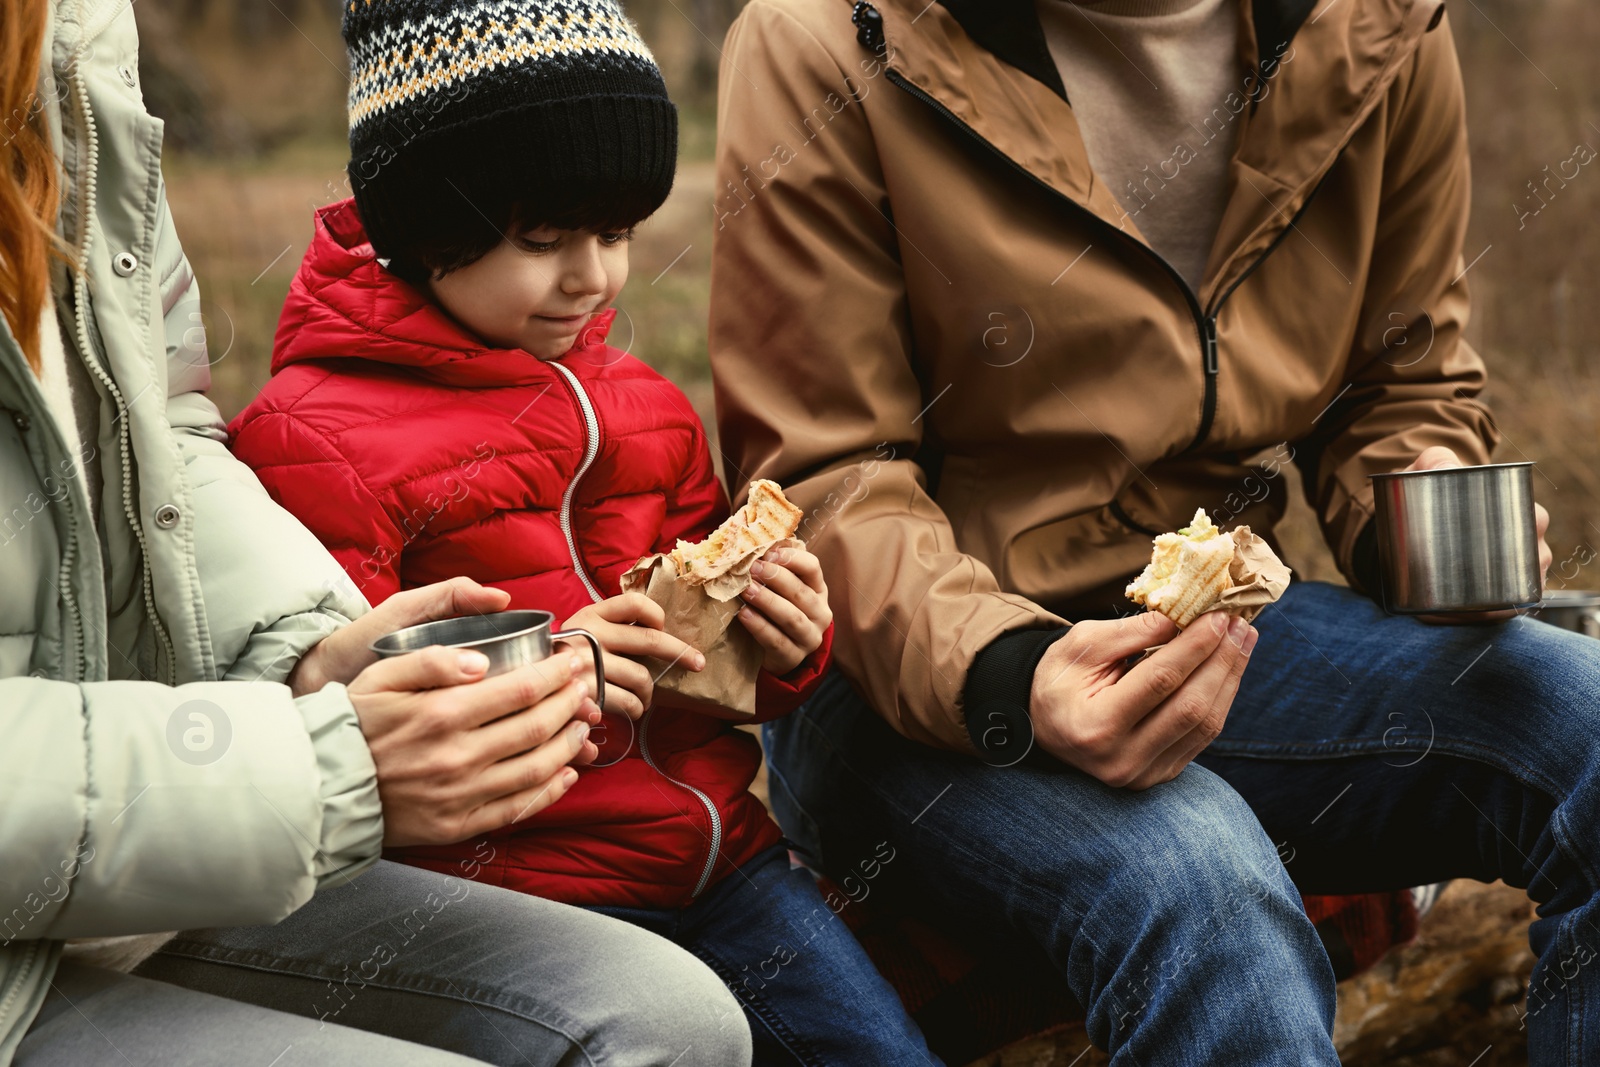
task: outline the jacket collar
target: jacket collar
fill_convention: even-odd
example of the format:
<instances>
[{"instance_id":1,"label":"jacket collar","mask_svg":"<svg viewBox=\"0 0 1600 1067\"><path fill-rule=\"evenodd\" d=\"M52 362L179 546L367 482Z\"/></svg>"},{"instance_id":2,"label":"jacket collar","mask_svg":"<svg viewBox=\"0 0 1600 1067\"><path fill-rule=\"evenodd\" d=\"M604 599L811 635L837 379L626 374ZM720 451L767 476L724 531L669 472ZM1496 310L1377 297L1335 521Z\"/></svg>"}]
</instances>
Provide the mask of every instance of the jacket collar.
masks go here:
<instances>
[{"instance_id":1,"label":"jacket collar","mask_svg":"<svg viewBox=\"0 0 1600 1067\"><path fill-rule=\"evenodd\" d=\"M1066 100L1066 92L1048 47L1033 0L940 0L941 4L973 40L998 58L1040 82Z\"/></svg>"},{"instance_id":2,"label":"jacket collar","mask_svg":"<svg viewBox=\"0 0 1600 1067\"><path fill-rule=\"evenodd\" d=\"M1384 98L1385 90L1410 60L1423 34L1437 24L1444 0L1240 0L1240 63L1248 71L1235 94L1218 104L1236 112L1237 142L1227 178L1227 204L1216 239L1218 248L1197 296L1204 306L1245 275L1257 257L1282 235L1355 131ZM884 55L889 78L932 100L951 118L1027 174L1114 227L1143 239L1113 192L1093 175L1075 115L1064 96L1032 0L940 0L930 7L919 0L877 0L883 17Z\"/></svg>"},{"instance_id":3,"label":"jacket collar","mask_svg":"<svg viewBox=\"0 0 1600 1067\"><path fill-rule=\"evenodd\" d=\"M445 384L477 386L508 385L550 380L556 373L526 351L491 348L464 328L419 289L389 271L376 258L351 197L316 211L314 236L288 294L277 330L271 367L274 373L293 363L320 359L355 358L411 368ZM572 360L602 350L618 311L613 307L596 315L581 331L572 348L560 358L564 364L605 366L615 359Z\"/></svg>"},{"instance_id":4,"label":"jacket collar","mask_svg":"<svg viewBox=\"0 0 1600 1067\"><path fill-rule=\"evenodd\" d=\"M1042 31L1034 0L938 0L970 37L998 58L1040 82L1066 100L1066 92ZM1283 53L1316 4L1316 0L1242 0L1250 11L1255 47L1247 62L1259 75L1264 59L1269 62Z\"/></svg>"}]
</instances>

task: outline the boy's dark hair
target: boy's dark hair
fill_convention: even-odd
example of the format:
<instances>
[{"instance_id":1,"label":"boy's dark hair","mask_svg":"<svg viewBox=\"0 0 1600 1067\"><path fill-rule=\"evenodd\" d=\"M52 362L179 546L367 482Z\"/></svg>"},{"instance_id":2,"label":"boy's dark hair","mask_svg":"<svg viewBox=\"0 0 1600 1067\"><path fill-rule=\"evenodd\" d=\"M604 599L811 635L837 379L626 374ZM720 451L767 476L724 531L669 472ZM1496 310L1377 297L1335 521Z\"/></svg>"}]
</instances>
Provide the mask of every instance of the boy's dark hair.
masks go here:
<instances>
[{"instance_id":1,"label":"boy's dark hair","mask_svg":"<svg viewBox=\"0 0 1600 1067\"><path fill-rule=\"evenodd\" d=\"M416 280L465 266L486 254L512 230L546 224L570 229L623 230L658 209L671 189L676 164L677 114L653 57L616 0L525 0L516 4L457 0L387 0L383 3L347 4L341 28L351 56L349 176L357 208L373 248L398 274Z\"/></svg>"},{"instance_id":2,"label":"boy's dark hair","mask_svg":"<svg viewBox=\"0 0 1600 1067\"><path fill-rule=\"evenodd\" d=\"M458 177L444 183L402 241L374 251L389 258L389 270L414 284L470 266L515 233L543 226L600 233L626 231L648 218L660 206L661 190L635 182L599 180L553 184L536 180L533 176L511 174L498 181Z\"/></svg>"}]
</instances>

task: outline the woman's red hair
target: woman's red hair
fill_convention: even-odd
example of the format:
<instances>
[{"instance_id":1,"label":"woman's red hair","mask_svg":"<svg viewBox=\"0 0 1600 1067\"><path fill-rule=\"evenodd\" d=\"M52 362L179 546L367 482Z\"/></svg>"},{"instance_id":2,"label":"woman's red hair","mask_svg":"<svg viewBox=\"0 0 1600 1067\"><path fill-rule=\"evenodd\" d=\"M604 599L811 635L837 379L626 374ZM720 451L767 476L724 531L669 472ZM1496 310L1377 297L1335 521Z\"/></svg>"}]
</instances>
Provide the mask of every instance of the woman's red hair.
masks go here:
<instances>
[{"instance_id":1,"label":"woman's red hair","mask_svg":"<svg viewBox=\"0 0 1600 1067\"><path fill-rule=\"evenodd\" d=\"M59 196L59 180L56 159L40 121L43 103L35 92L50 0L6 0L0 11L0 115L6 116L0 131L0 309L31 367L37 374L40 361L40 318L50 293L50 263L52 256L67 259L54 230Z\"/></svg>"}]
</instances>

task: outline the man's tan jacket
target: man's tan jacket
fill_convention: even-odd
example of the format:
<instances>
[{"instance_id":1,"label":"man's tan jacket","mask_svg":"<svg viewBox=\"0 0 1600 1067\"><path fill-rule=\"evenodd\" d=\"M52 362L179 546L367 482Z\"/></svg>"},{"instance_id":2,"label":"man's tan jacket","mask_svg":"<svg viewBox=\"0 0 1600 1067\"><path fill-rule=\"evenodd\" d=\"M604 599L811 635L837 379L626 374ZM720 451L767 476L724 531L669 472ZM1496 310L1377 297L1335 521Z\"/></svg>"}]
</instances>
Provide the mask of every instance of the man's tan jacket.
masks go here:
<instances>
[{"instance_id":1,"label":"man's tan jacket","mask_svg":"<svg viewBox=\"0 0 1600 1067\"><path fill-rule=\"evenodd\" d=\"M754 0L729 32L721 75L710 349L728 481L774 478L808 514L802 533L824 564L837 624L836 658L878 711L910 738L970 750L964 715L967 675L979 653L1001 636L1129 610L1121 589L1149 558L1151 535L1181 526L1202 506L1220 523L1270 531L1287 505L1280 465L1294 461L1342 570L1359 586L1356 543L1373 510L1369 474L1402 468L1429 445L1449 445L1468 463L1486 462L1499 434L1479 401L1485 366L1465 341L1469 172L1461 74L1439 0L1242 0L1240 50L1249 74L1171 158L1151 160L1142 196L1155 197L1184 180L1183 164L1232 124L1237 129L1225 212L1198 292L1148 247L1121 201L1094 175L1031 4L1010 0Z\"/></svg>"}]
</instances>

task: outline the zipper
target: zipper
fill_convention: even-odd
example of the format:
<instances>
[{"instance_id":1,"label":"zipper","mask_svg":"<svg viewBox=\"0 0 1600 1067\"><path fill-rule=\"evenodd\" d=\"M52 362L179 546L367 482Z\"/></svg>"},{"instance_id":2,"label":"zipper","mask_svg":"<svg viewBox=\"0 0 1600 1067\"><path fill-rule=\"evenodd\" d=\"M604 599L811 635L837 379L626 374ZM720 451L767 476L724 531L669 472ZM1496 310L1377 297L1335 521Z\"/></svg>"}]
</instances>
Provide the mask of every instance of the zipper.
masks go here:
<instances>
[{"instance_id":1,"label":"zipper","mask_svg":"<svg viewBox=\"0 0 1600 1067\"><path fill-rule=\"evenodd\" d=\"M593 404L574 373L555 360L548 364L559 371L572 389L585 421L586 435L585 456L564 492L559 517L560 527L566 540L573 566L593 601L598 602L604 598L587 573L580 556L572 523L572 504L576 488L596 458L599 448L599 423ZM699 897L708 884L721 848L722 820L715 804L706 793L669 775L657 764L648 747L648 731L654 708L647 710L640 723L639 746L641 756L647 765L669 782L692 793L703 805L709 817L711 829L710 847L704 867L690 897Z\"/></svg>"},{"instance_id":2,"label":"zipper","mask_svg":"<svg viewBox=\"0 0 1600 1067\"><path fill-rule=\"evenodd\" d=\"M593 404L574 373L556 361L551 361L550 365L563 375L575 396L585 423L586 443L584 457L564 492L559 513L559 524L567 544L574 569L592 600L597 603L605 599L590 577L582 561L573 526L572 505L577 487L591 466L599 451L599 423Z\"/></svg>"},{"instance_id":3,"label":"zipper","mask_svg":"<svg viewBox=\"0 0 1600 1067\"><path fill-rule=\"evenodd\" d=\"M892 68L886 68L885 74L889 81L929 107L970 138L1034 184L1062 200L1105 230L1120 237L1159 265L1184 297L1195 326L1202 359L1204 386L1200 418L1196 434L1181 452L1192 452L1205 440L1213 424L1217 399L1217 383L1220 367L1216 320L1223 303L1280 243L1308 207L1326 176L1327 170L1286 226L1238 278L1207 309L1202 306L1197 295L1180 273L1154 249L1062 194L997 148L939 101Z\"/></svg>"},{"instance_id":4,"label":"zipper","mask_svg":"<svg viewBox=\"0 0 1600 1067\"><path fill-rule=\"evenodd\" d=\"M672 783L694 794L701 802L709 815L711 830L710 847L704 868L691 894L691 899L700 895L706 887L714 870L716 859L720 852L722 833L722 821L714 803L709 796L697 788L672 777L660 768L649 751L648 736L650 721L655 709L651 707L644 715L640 725L639 745L641 755L647 765Z\"/></svg>"},{"instance_id":5,"label":"zipper","mask_svg":"<svg viewBox=\"0 0 1600 1067\"><path fill-rule=\"evenodd\" d=\"M136 483L133 476L129 406L114 378L102 365L92 345L87 323L87 309L90 296L87 273L88 255L97 229L94 215L98 164L98 136L81 70L88 44L80 42L71 64L69 75L80 117L83 149L79 158L78 178L80 231L77 251L80 268L74 279L74 322L76 338L86 365L112 395L118 411L118 441L123 483L122 508L140 548L143 600L167 666L167 682L177 683L177 653L155 604L149 546L136 504L130 495ZM74 604L73 611L81 619L81 613Z\"/></svg>"},{"instance_id":6,"label":"zipper","mask_svg":"<svg viewBox=\"0 0 1600 1067\"><path fill-rule=\"evenodd\" d=\"M5 1020L10 1016L12 1007L23 987L24 980L40 949L41 943L38 939L30 939L22 950L22 956L16 963L13 979L0 1000L0 1020Z\"/></svg>"},{"instance_id":7,"label":"zipper","mask_svg":"<svg viewBox=\"0 0 1600 1067\"><path fill-rule=\"evenodd\" d=\"M1188 448L1193 449L1208 435L1215 416L1219 370L1218 340L1215 314L1208 314L1202 322L1202 361L1204 380L1204 390L1201 419L1195 436Z\"/></svg>"}]
</instances>

